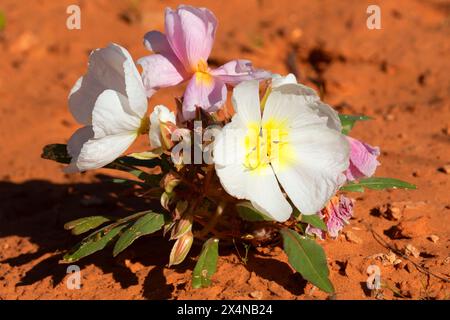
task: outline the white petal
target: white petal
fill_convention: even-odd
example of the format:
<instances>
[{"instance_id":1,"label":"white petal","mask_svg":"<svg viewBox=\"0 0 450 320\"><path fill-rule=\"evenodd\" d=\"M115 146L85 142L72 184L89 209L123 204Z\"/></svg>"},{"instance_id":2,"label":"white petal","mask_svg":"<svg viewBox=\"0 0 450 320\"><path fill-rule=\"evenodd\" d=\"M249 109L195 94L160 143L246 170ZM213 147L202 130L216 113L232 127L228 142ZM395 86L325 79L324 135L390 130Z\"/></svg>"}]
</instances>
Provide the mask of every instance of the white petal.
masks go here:
<instances>
[{"instance_id":1,"label":"white petal","mask_svg":"<svg viewBox=\"0 0 450 320\"><path fill-rule=\"evenodd\" d=\"M311 107L317 109L319 117L326 117L327 119L327 126L331 129L341 132L342 130L342 125L338 115L338 112L333 109L332 107L327 104L324 103L319 100L314 103Z\"/></svg>"},{"instance_id":2,"label":"white petal","mask_svg":"<svg viewBox=\"0 0 450 320\"><path fill-rule=\"evenodd\" d=\"M242 82L233 89L232 100L235 111L240 121L245 124L254 123L259 124L261 120L261 114L259 94L259 80L251 80Z\"/></svg>"},{"instance_id":3,"label":"white petal","mask_svg":"<svg viewBox=\"0 0 450 320\"><path fill-rule=\"evenodd\" d=\"M291 73L286 76L284 76L284 77L278 74L276 74L272 75L272 88L275 88L285 84L297 84L297 80L294 74Z\"/></svg>"},{"instance_id":4,"label":"white petal","mask_svg":"<svg viewBox=\"0 0 450 320\"><path fill-rule=\"evenodd\" d=\"M95 103L92 118L93 129L95 133L95 138L99 138L110 135L121 134L136 134L141 124L141 118L136 115L131 115L125 111L129 107L127 99L121 93L111 90L106 90L102 93L101 93Z\"/></svg>"},{"instance_id":5,"label":"white petal","mask_svg":"<svg viewBox=\"0 0 450 320\"><path fill-rule=\"evenodd\" d=\"M72 157L71 165L76 163L77 158L82 148L84 143L85 143L90 139L94 138L94 132L92 128L92 126L86 126L79 129L72 135L67 144L67 150L68 154ZM67 172L67 167L66 170Z\"/></svg>"},{"instance_id":6,"label":"white petal","mask_svg":"<svg viewBox=\"0 0 450 320\"><path fill-rule=\"evenodd\" d=\"M266 214L270 216L274 219L281 222L287 220L290 216L292 212L292 208L282 193L276 178L270 166L262 170L266 171L257 173L250 171L241 164L234 164L222 167L216 164L216 171L222 185L227 193L239 199L246 199L251 201L255 207L259 208Z\"/></svg>"},{"instance_id":7,"label":"white petal","mask_svg":"<svg viewBox=\"0 0 450 320\"><path fill-rule=\"evenodd\" d=\"M115 44L110 44L108 47L96 50L90 55L88 71L85 76L79 79L73 87L69 96L69 104L70 110L77 121L83 124L90 125L92 117L92 112L95 102L100 94L105 90L109 89L117 91L127 98L130 102L126 112L140 116L145 114L147 107L147 100L141 78L137 69L129 53L123 48Z\"/></svg>"},{"instance_id":8,"label":"white petal","mask_svg":"<svg viewBox=\"0 0 450 320\"><path fill-rule=\"evenodd\" d=\"M289 143L294 151L294 162L287 165L280 162L276 159L271 162L278 179L288 196L299 210L304 214L314 214L323 208L331 196L333 196L340 187L343 182L343 171L349 166L349 148L348 143L343 135L323 125L319 125L307 126L291 131L289 137Z\"/></svg>"},{"instance_id":9,"label":"white petal","mask_svg":"<svg viewBox=\"0 0 450 320\"><path fill-rule=\"evenodd\" d=\"M238 164L243 164L245 161L246 152L244 144L244 140L247 133L247 128L237 126L242 123L238 121L233 121L225 125L221 131L215 139L214 146L214 163L218 165L223 166Z\"/></svg>"},{"instance_id":10,"label":"white petal","mask_svg":"<svg viewBox=\"0 0 450 320\"><path fill-rule=\"evenodd\" d=\"M154 109L150 116L150 127L149 136L152 147L156 148L161 147L160 128L160 122L170 122L174 124L176 123L176 118L175 114L166 107L162 105L157 105Z\"/></svg>"},{"instance_id":11,"label":"white petal","mask_svg":"<svg viewBox=\"0 0 450 320\"><path fill-rule=\"evenodd\" d=\"M273 86L273 92L279 92L288 95L295 95L303 100L303 104L307 106L313 110L322 118L326 119L327 125L328 127L337 131L341 132L342 128L340 120L337 112L332 108L328 105L322 102L317 94L313 89L308 87L301 84L297 84L294 76L289 75L284 78L277 80Z\"/></svg>"},{"instance_id":12,"label":"white petal","mask_svg":"<svg viewBox=\"0 0 450 320\"><path fill-rule=\"evenodd\" d=\"M274 120L278 122L283 122L290 128L294 128L303 127L308 125L321 124L326 123L327 119L321 118L318 116L316 111L312 109L303 95L287 93L280 91L276 87L269 95L266 102L262 121L263 125L269 121ZM293 85L284 85L278 88L285 88Z\"/></svg>"},{"instance_id":13,"label":"white petal","mask_svg":"<svg viewBox=\"0 0 450 320\"><path fill-rule=\"evenodd\" d=\"M227 193L239 199L247 199L263 210L268 215L279 221L284 221L288 219L292 211L291 207L283 195L273 172L272 168L268 165L263 168L255 170L250 170L244 166L245 154L245 147L243 142L246 133L246 129L239 127L232 123L226 125L216 139L214 146L214 159L216 171L222 185Z\"/></svg>"},{"instance_id":14,"label":"white petal","mask_svg":"<svg viewBox=\"0 0 450 320\"><path fill-rule=\"evenodd\" d=\"M70 139L68 143L68 150L72 158L70 165L65 170L65 172L70 173L80 172L88 170L100 168L112 162L124 153L136 138L136 135L130 134L122 134L107 136L97 139L93 138L94 133L89 125L76 131Z\"/></svg>"}]
</instances>

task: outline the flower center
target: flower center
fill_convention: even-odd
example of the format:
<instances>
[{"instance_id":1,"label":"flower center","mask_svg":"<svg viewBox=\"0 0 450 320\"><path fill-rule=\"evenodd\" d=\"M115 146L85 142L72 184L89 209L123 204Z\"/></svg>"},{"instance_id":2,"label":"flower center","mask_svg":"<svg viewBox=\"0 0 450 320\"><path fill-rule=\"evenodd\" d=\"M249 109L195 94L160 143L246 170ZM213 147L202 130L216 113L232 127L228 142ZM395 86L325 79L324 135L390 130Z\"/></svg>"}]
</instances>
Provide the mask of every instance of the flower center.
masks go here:
<instances>
[{"instance_id":1,"label":"flower center","mask_svg":"<svg viewBox=\"0 0 450 320\"><path fill-rule=\"evenodd\" d=\"M206 61L202 60L200 60L194 68L194 76L196 80L196 84L199 85L205 85L209 86L211 85L213 81L213 77L209 72L210 70Z\"/></svg>"},{"instance_id":2,"label":"flower center","mask_svg":"<svg viewBox=\"0 0 450 320\"><path fill-rule=\"evenodd\" d=\"M267 169L270 163L277 162L277 164L282 165L286 164L293 159L293 151L288 141L289 131L286 121L282 121L272 118L261 125L256 124L252 124L249 126L247 134L244 141L245 145L246 154L244 162L245 167L250 170L261 173L261 170Z\"/></svg>"}]
</instances>

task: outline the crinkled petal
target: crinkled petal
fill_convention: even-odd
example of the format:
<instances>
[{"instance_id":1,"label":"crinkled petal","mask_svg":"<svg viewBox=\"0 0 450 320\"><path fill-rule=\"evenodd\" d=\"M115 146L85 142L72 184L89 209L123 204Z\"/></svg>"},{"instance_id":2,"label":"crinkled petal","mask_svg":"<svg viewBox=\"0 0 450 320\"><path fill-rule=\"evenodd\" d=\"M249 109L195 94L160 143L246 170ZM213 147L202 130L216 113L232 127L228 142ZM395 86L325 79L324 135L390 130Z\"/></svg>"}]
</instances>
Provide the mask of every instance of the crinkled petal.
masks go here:
<instances>
[{"instance_id":1,"label":"crinkled petal","mask_svg":"<svg viewBox=\"0 0 450 320\"><path fill-rule=\"evenodd\" d=\"M337 196L332 199L329 204L324 211L325 211L326 221L328 233L331 237L336 238L344 227L349 221L353 215L353 206L354 204L352 200L342 195L338 198Z\"/></svg>"},{"instance_id":2,"label":"crinkled petal","mask_svg":"<svg viewBox=\"0 0 450 320\"><path fill-rule=\"evenodd\" d=\"M79 123L87 125L91 124L93 108L98 97L102 92L108 89L114 90L128 98L129 102L127 113L139 116L143 116L147 109L147 100L140 75L128 51L116 44L110 44L108 47L96 50L90 55L88 71L85 76L79 79L71 90L69 97L69 107L72 114Z\"/></svg>"},{"instance_id":3,"label":"crinkled petal","mask_svg":"<svg viewBox=\"0 0 450 320\"><path fill-rule=\"evenodd\" d=\"M176 85L185 80L187 76L184 68L175 56L169 53L165 55L157 54L150 55L139 59L137 63L143 67L142 80L147 96L152 96L158 89Z\"/></svg>"},{"instance_id":4,"label":"crinkled petal","mask_svg":"<svg viewBox=\"0 0 450 320\"><path fill-rule=\"evenodd\" d=\"M184 65L187 70L194 70L200 61L206 62L210 54L213 45L217 23L217 20L212 12L205 8L196 8L191 6L181 5L175 10L166 8L165 21L165 32L169 43L177 57Z\"/></svg>"},{"instance_id":5,"label":"crinkled petal","mask_svg":"<svg viewBox=\"0 0 450 320\"><path fill-rule=\"evenodd\" d=\"M226 102L227 94L226 85L219 79L217 79L207 74L196 72L189 82L186 88L183 101L183 116L185 120L194 119L196 107L199 107L209 112L213 112L219 109Z\"/></svg>"},{"instance_id":6,"label":"crinkled petal","mask_svg":"<svg viewBox=\"0 0 450 320\"><path fill-rule=\"evenodd\" d=\"M153 148L157 148L162 146L161 141L161 133L160 126L161 122L170 122L174 124L176 123L176 118L175 114L166 107L162 105L157 105L154 109L150 116L150 125L149 136L151 144Z\"/></svg>"},{"instance_id":7,"label":"crinkled petal","mask_svg":"<svg viewBox=\"0 0 450 320\"><path fill-rule=\"evenodd\" d=\"M271 77L271 73L267 71L261 69L257 69L253 68L252 63L247 60L233 60L216 69L212 70L211 74L219 78L224 82L231 85L236 85L243 81L250 80L256 80L267 79Z\"/></svg>"},{"instance_id":8,"label":"crinkled petal","mask_svg":"<svg viewBox=\"0 0 450 320\"><path fill-rule=\"evenodd\" d=\"M351 148L350 155L350 165L348 169L345 173L347 177L350 181L365 177L370 177L375 173L377 166L380 164L376 158L380 155L380 151L378 147L373 147L356 139L347 136Z\"/></svg>"},{"instance_id":9,"label":"crinkled petal","mask_svg":"<svg viewBox=\"0 0 450 320\"><path fill-rule=\"evenodd\" d=\"M314 235L321 240L324 240L326 235L326 232L319 228L311 226L313 225L308 224L305 230L305 233L309 235Z\"/></svg>"}]
</instances>

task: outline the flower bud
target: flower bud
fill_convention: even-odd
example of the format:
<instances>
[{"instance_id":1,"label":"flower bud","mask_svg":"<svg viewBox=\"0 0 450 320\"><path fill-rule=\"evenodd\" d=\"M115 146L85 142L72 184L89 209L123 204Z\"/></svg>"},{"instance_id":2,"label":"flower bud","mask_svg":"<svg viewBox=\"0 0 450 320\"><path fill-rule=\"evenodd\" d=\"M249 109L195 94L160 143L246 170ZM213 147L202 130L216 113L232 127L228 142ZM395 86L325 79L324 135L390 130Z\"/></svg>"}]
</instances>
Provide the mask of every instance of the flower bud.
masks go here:
<instances>
[{"instance_id":1,"label":"flower bud","mask_svg":"<svg viewBox=\"0 0 450 320\"><path fill-rule=\"evenodd\" d=\"M175 196L175 193L171 193L165 192L163 193L162 194L160 200L161 206L167 210L170 211L170 205L172 202Z\"/></svg>"},{"instance_id":2,"label":"flower bud","mask_svg":"<svg viewBox=\"0 0 450 320\"><path fill-rule=\"evenodd\" d=\"M165 192L168 193L172 193L174 189L181 181L178 177L178 176L173 173L174 172L169 172L162 179L160 184L161 188L164 188Z\"/></svg>"},{"instance_id":3,"label":"flower bud","mask_svg":"<svg viewBox=\"0 0 450 320\"><path fill-rule=\"evenodd\" d=\"M193 218L191 214L188 214L184 216L178 221L176 223L172 230L170 239L173 240L178 239L188 232L190 232L192 229Z\"/></svg>"},{"instance_id":4,"label":"flower bud","mask_svg":"<svg viewBox=\"0 0 450 320\"><path fill-rule=\"evenodd\" d=\"M162 122L161 120L160 124L161 144L163 149L166 150L170 150L174 145L174 141L172 141L172 135L175 130L177 130L177 126L171 122Z\"/></svg>"},{"instance_id":5,"label":"flower bud","mask_svg":"<svg viewBox=\"0 0 450 320\"><path fill-rule=\"evenodd\" d=\"M173 265L175 265L179 264L184 261L192 245L194 237L193 236L192 231L191 233L190 231L186 233L176 241L171 251L170 256L169 267Z\"/></svg>"},{"instance_id":6,"label":"flower bud","mask_svg":"<svg viewBox=\"0 0 450 320\"><path fill-rule=\"evenodd\" d=\"M184 200L177 202L176 207L174 213L174 219L177 220L181 218L183 214L186 210L187 209L189 204L188 201Z\"/></svg>"}]
</instances>

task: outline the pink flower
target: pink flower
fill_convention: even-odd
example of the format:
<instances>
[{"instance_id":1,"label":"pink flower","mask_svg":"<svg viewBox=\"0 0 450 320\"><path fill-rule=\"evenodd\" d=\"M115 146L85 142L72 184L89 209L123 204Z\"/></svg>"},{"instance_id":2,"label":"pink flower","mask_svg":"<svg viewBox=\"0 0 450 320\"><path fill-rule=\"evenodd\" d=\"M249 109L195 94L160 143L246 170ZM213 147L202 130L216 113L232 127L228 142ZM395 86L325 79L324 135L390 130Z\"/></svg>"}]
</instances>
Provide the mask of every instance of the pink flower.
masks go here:
<instances>
[{"instance_id":1,"label":"pink flower","mask_svg":"<svg viewBox=\"0 0 450 320\"><path fill-rule=\"evenodd\" d=\"M271 74L263 70L254 69L250 61L244 60L233 60L216 69L210 69L207 62L213 45L217 24L217 20L211 11L205 8L198 8L182 5L175 10L167 8L165 14L165 34L157 31L148 32L144 38L145 47L156 54L142 58L137 62L143 66L143 82L148 96L152 95L157 89L176 85L184 81L188 81L183 102L183 116L187 121L195 116L195 111L197 106L209 112L213 112L220 108L226 101L227 93L226 84L235 85L245 80L270 78Z\"/></svg>"},{"instance_id":2,"label":"pink flower","mask_svg":"<svg viewBox=\"0 0 450 320\"><path fill-rule=\"evenodd\" d=\"M318 214L325 222L327 226L328 231L328 235L333 238L336 238L345 225L348 224L350 219L353 215L353 208L354 204L352 200L342 195L332 197L325 208L321 210ZM318 228L313 227L310 225L308 225L305 232L308 234L315 235L323 240L326 236L326 232Z\"/></svg>"},{"instance_id":3,"label":"pink flower","mask_svg":"<svg viewBox=\"0 0 450 320\"><path fill-rule=\"evenodd\" d=\"M352 181L364 177L370 177L374 174L377 167L380 164L376 158L380 155L380 151L378 147L373 147L367 144L353 138L347 137L351 147L350 156L350 163L349 167L346 171L345 174L348 180Z\"/></svg>"}]
</instances>

